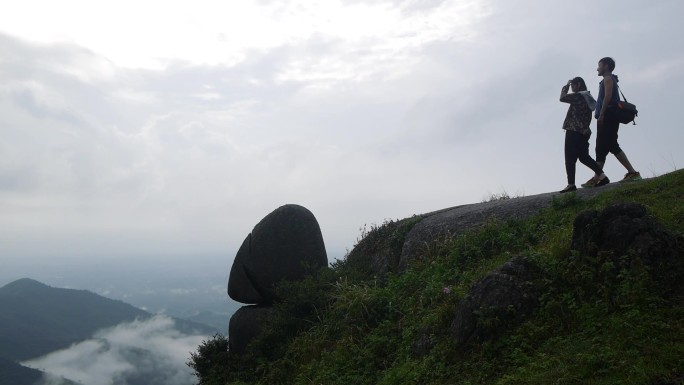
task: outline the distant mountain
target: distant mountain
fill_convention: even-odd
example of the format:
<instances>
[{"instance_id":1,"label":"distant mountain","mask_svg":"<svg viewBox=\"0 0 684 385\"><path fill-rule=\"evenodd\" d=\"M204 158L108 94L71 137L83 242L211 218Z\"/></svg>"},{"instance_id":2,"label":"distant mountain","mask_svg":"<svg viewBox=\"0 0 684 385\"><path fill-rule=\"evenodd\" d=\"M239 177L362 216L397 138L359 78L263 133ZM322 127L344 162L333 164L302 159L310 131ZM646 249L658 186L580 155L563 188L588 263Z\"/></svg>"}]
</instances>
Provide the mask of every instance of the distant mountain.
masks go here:
<instances>
[{"instance_id":1,"label":"distant mountain","mask_svg":"<svg viewBox=\"0 0 684 385\"><path fill-rule=\"evenodd\" d=\"M26 367L6 359L0 358L0 385L34 385L40 383L39 381L43 378L44 373L38 370ZM62 379L59 385L78 385L78 384L66 379Z\"/></svg>"},{"instance_id":2,"label":"distant mountain","mask_svg":"<svg viewBox=\"0 0 684 385\"><path fill-rule=\"evenodd\" d=\"M90 338L95 331L138 319L150 319L152 314L120 301L109 299L85 290L64 289L51 287L31 279L23 278L8 284L0 289L0 357L15 362L38 357L54 351L68 347L72 344ZM177 329L186 333L192 331L207 334L213 334L213 328L197 323L180 320L175 320Z\"/></svg>"},{"instance_id":3,"label":"distant mountain","mask_svg":"<svg viewBox=\"0 0 684 385\"><path fill-rule=\"evenodd\" d=\"M39 381L44 374L40 371L22 366L12 361L0 358L0 385L32 385Z\"/></svg>"}]
</instances>

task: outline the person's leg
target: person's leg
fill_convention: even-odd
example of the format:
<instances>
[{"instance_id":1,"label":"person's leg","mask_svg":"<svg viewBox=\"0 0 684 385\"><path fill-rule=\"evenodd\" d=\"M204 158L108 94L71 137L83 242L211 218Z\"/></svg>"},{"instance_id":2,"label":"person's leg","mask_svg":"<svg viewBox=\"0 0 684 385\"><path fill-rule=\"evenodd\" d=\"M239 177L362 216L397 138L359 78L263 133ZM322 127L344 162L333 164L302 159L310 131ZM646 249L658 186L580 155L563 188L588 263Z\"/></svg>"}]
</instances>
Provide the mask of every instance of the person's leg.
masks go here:
<instances>
[{"instance_id":1,"label":"person's leg","mask_svg":"<svg viewBox=\"0 0 684 385\"><path fill-rule=\"evenodd\" d=\"M581 140L578 144L578 158L580 162L589 168L594 171L595 175L600 177L603 173L603 169L589 154L589 145L588 138L582 136Z\"/></svg>"},{"instance_id":2,"label":"person's leg","mask_svg":"<svg viewBox=\"0 0 684 385\"><path fill-rule=\"evenodd\" d=\"M597 131L595 151L596 153L596 163L599 168L603 170L605 163L606 158L610 148L610 133L607 131L605 121L602 125L597 123ZM602 173L598 173L597 174L595 170L595 175L582 185L582 187L594 187L598 183L602 176Z\"/></svg>"},{"instance_id":3,"label":"person's leg","mask_svg":"<svg viewBox=\"0 0 684 385\"><path fill-rule=\"evenodd\" d=\"M629 174L633 174L638 172L633 168L633 167L629 161L624 151L622 151L617 154L615 154L615 156L618 160L627 170Z\"/></svg>"},{"instance_id":4,"label":"person's leg","mask_svg":"<svg viewBox=\"0 0 684 385\"><path fill-rule=\"evenodd\" d=\"M574 136L578 134L570 131L566 131L565 140L565 163L568 186L575 186L576 162L578 158L577 147L576 141Z\"/></svg>"},{"instance_id":5,"label":"person's leg","mask_svg":"<svg viewBox=\"0 0 684 385\"><path fill-rule=\"evenodd\" d=\"M604 120L604 123L597 124L596 150L596 161L602 169L605 163L607 155L610 151L610 132Z\"/></svg>"},{"instance_id":6,"label":"person's leg","mask_svg":"<svg viewBox=\"0 0 684 385\"><path fill-rule=\"evenodd\" d=\"M622 181L631 180L636 180L641 179L640 174L635 170L624 152L620 147L618 141L619 122L615 116L615 112L609 109L606 116L606 137L609 138L609 152L614 155L627 171L627 173Z\"/></svg>"},{"instance_id":7,"label":"person's leg","mask_svg":"<svg viewBox=\"0 0 684 385\"><path fill-rule=\"evenodd\" d=\"M582 187L599 187L610 183L610 179L605 175L602 168L589 154L589 146L588 137L582 136L581 141L578 145L578 158L580 162L591 169L596 174L589 180L593 182L593 186L590 186L589 183L585 183Z\"/></svg>"}]
</instances>

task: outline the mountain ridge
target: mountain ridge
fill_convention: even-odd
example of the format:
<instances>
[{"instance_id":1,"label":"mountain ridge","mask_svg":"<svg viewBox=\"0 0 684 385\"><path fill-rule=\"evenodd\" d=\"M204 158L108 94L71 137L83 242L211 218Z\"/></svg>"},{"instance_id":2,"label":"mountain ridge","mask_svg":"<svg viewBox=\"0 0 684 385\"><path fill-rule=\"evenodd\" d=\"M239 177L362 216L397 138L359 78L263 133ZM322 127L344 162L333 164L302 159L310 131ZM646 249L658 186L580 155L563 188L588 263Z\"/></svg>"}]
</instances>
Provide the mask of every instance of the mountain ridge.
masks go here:
<instances>
[{"instance_id":1,"label":"mountain ridge","mask_svg":"<svg viewBox=\"0 0 684 385\"><path fill-rule=\"evenodd\" d=\"M152 314L119 300L110 299L87 290L77 289L55 288L30 278L20 278L0 288L0 309L4 309L0 316L0 357L20 361L33 358L67 347L73 343L89 338L95 331L138 319L152 318ZM214 329L195 322L173 318L181 331L197 330L209 334Z\"/></svg>"},{"instance_id":2,"label":"mountain ridge","mask_svg":"<svg viewBox=\"0 0 684 385\"><path fill-rule=\"evenodd\" d=\"M155 315L119 300L111 299L83 289L55 288L31 278L21 278L0 287L0 366L0 385L32 385L42 372L17 363L45 355L91 338L95 332L127 322L151 319ZM176 330L188 334L194 332L201 334L210 335L214 333L213 328L194 322L173 318ZM65 380L67 385L73 383Z\"/></svg>"}]
</instances>

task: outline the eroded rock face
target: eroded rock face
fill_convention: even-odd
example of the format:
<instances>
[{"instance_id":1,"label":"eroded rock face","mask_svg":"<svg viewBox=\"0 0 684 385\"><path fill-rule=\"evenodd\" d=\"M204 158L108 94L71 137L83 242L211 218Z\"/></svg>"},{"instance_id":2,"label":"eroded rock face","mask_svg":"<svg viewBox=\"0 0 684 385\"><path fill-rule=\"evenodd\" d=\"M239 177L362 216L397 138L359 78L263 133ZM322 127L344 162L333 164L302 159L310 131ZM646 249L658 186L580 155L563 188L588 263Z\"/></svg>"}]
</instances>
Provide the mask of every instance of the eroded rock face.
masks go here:
<instances>
[{"instance_id":1,"label":"eroded rock face","mask_svg":"<svg viewBox=\"0 0 684 385\"><path fill-rule=\"evenodd\" d=\"M233 300L249 304L266 304L277 301L275 290L278 283L283 280L296 281L326 266L328 262L321 231L316 219L310 211L302 206L290 204L278 208L261 220L246 238L237 254L230 273L228 288L228 293Z\"/></svg>"},{"instance_id":2,"label":"eroded rock face","mask_svg":"<svg viewBox=\"0 0 684 385\"><path fill-rule=\"evenodd\" d=\"M505 326L520 322L538 306L538 291L533 281L539 277L538 269L523 257L516 257L493 271L472 286L470 291L458 307L452 326L452 334L457 343L464 343L484 341L495 337L504 330Z\"/></svg>"},{"instance_id":3,"label":"eroded rock face","mask_svg":"<svg viewBox=\"0 0 684 385\"><path fill-rule=\"evenodd\" d=\"M684 255L684 239L664 229L654 218L649 215L645 206L635 203L622 203L609 206L602 211L592 210L584 211L577 216L573 224L572 249L583 255L594 256L601 254L608 255L617 268L630 267L636 255L655 278L665 284L672 283L682 278L682 259Z\"/></svg>"},{"instance_id":4,"label":"eroded rock face","mask_svg":"<svg viewBox=\"0 0 684 385\"><path fill-rule=\"evenodd\" d=\"M245 353L249 344L255 338L260 335L265 325L272 317L275 313L274 307L269 306L243 306L231 317L229 325L229 351L239 354Z\"/></svg>"}]
</instances>

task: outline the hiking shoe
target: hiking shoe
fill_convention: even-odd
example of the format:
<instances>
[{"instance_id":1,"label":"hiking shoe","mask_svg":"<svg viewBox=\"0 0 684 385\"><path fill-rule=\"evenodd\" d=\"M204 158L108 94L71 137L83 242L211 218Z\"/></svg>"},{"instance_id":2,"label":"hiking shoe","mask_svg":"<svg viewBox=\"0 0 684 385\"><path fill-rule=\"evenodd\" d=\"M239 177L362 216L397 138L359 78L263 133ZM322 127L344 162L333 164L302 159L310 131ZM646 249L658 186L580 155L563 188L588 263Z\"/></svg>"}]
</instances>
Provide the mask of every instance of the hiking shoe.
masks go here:
<instances>
[{"instance_id":1,"label":"hiking shoe","mask_svg":"<svg viewBox=\"0 0 684 385\"><path fill-rule=\"evenodd\" d=\"M580 186L583 188L591 188L595 187L598 182L598 180L593 177L592 177L585 183Z\"/></svg>"},{"instance_id":2,"label":"hiking shoe","mask_svg":"<svg viewBox=\"0 0 684 385\"><path fill-rule=\"evenodd\" d=\"M595 185L595 187L598 187L606 185L610 183L610 181L608 177L606 175L603 179L599 179Z\"/></svg>"},{"instance_id":3,"label":"hiking shoe","mask_svg":"<svg viewBox=\"0 0 684 385\"><path fill-rule=\"evenodd\" d=\"M577 187L574 185L570 185L560 191L561 194L569 192L572 192L577 190Z\"/></svg>"},{"instance_id":4,"label":"hiking shoe","mask_svg":"<svg viewBox=\"0 0 684 385\"><path fill-rule=\"evenodd\" d=\"M621 181L622 182L637 181L642 179L639 172L634 172L632 173L627 173Z\"/></svg>"}]
</instances>

